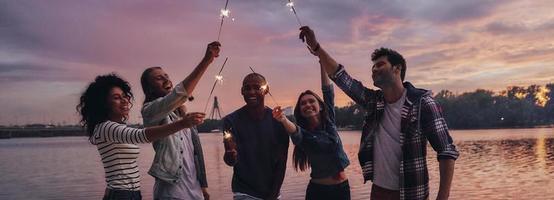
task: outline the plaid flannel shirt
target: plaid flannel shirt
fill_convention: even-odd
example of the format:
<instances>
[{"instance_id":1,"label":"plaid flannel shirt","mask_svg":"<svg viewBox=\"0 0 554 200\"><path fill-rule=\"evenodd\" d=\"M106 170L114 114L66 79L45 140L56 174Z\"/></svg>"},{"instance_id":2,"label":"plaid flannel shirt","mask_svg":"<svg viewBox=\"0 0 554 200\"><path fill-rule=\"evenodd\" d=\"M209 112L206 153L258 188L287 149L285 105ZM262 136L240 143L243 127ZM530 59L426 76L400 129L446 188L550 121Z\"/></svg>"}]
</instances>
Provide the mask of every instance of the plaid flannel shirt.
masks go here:
<instances>
[{"instance_id":1,"label":"plaid flannel shirt","mask_svg":"<svg viewBox=\"0 0 554 200\"><path fill-rule=\"evenodd\" d=\"M437 153L437 159L457 159L459 154L448 131L446 122L442 115L441 109L437 102L433 99L430 92L422 89L416 89L409 81L403 84L407 91L407 97L402 108L400 141L402 152L402 159L400 163L400 195L401 199L427 199L429 196L429 190L428 183L429 179L426 160L426 154L427 140ZM362 170L364 181L373 180L373 147L375 136L379 129L379 124L382 119L385 107L385 102L382 90L372 90L363 86L361 82L354 79L345 71L343 66L339 64L339 68L331 78L336 84L340 88L355 102L360 105L367 111L363 126L359 152L358 157Z\"/></svg>"}]
</instances>

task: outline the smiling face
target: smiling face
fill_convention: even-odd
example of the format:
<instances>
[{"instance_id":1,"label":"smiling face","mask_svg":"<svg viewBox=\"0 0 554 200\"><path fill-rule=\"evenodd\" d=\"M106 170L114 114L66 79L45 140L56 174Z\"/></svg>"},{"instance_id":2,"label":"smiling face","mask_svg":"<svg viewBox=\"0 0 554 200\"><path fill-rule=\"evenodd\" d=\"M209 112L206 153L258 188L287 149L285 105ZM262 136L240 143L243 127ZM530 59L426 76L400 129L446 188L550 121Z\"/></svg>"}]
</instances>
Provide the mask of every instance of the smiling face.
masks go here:
<instances>
[{"instance_id":1,"label":"smiling face","mask_svg":"<svg viewBox=\"0 0 554 200\"><path fill-rule=\"evenodd\" d=\"M308 118L319 117L320 113L320 105L318 101L314 95L308 94L304 94L300 99L298 105L299 103L300 109L300 113L304 118Z\"/></svg>"},{"instance_id":2,"label":"smiling face","mask_svg":"<svg viewBox=\"0 0 554 200\"><path fill-rule=\"evenodd\" d=\"M151 71L148 78L148 82L150 85L149 87L150 91L149 91L151 95L157 98L162 97L166 95L172 90L173 86L171 81L166 73L160 68L156 68Z\"/></svg>"},{"instance_id":3,"label":"smiling face","mask_svg":"<svg viewBox=\"0 0 554 200\"><path fill-rule=\"evenodd\" d=\"M373 61L372 72L372 78L375 86L379 88L383 88L388 86L394 83L397 79L400 80L400 70L398 67L392 66L390 62L388 61L387 56L382 56Z\"/></svg>"},{"instance_id":4,"label":"smiling face","mask_svg":"<svg viewBox=\"0 0 554 200\"><path fill-rule=\"evenodd\" d=\"M110 111L109 116L110 120L118 122L122 122L128 119L130 107L131 107L130 101L130 97L125 94L121 88L117 87L113 87L110 91L107 101L110 108Z\"/></svg>"},{"instance_id":5,"label":"smiling face","mask_svg":"<svg viewBox=\"0 0 554 200\"><path fill-rule=\"evenodd\" d=\"M328 118L328 111L326 107L324 102L317 94L310 90L306 90L300 94L296 103L294 110L294 116L297 121L298 125L304 128L311 129L315 128L321 125L322 121Z\"/></svg>"},{"instance_id":6,"label":"smiling face","mask_svg":"<svg viewBox=\"0 0 554 200\"><path fill-rule=\"evenodd\" d=\"M241 93L243 96L245 103L246 101L247 106L252 106L256 107L257 106L264 105L264 99L269 90L267 83L264 78L257 74L248 74L243 81L243 84L241 89Z\"/></svg>"}]
</instances>

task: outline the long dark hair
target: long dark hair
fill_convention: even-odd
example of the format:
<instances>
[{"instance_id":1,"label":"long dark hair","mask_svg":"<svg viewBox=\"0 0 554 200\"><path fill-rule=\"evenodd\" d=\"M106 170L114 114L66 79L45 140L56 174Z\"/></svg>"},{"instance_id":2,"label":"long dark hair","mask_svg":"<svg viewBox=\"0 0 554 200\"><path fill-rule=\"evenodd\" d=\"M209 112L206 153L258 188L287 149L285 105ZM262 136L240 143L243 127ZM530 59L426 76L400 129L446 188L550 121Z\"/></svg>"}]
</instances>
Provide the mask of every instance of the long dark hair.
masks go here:
<instances>
[{"instance_id":1,"label":"long dark hair","mask_svg":"<svg viewBox=\"0 0 554 200\"><path fill-rule=\"evenodd\" d=\"M143 103L147 103L157 98L159 98L153 94L152 84L149 81L150 74L153 70L158 69L163 69L160 67L156 66L145 69L143 72L140 79L143 92L145 96L145 99Z\"/></svg>"},{"instance_id":2,"label":"long dark hair","mask_svg":"<svg viewBox=\"0 0 554 200\"><path fill-rule=\"evenodd\" d=\"M300 102L301 98L306 95L313 95L319 103L320 109L320 125L326 124L323 121L328 119L328 108L326 107L324 102L317 94L310 90L306 90L299 95L294 111L294 116L298 125L299 126L306 129L310 126L308 119L307 119L301 115ZM293 154L293 163L296 170L304 171L309 168L311 164L307 158L307 156L303 148L299 146L295 146Z\"/></svg>"},{"instance_id":3,"label":"long dark hair","mask_svg":"<svg viewBox=\"0 0 554 200\"><path fill-rule=\"evenodd\" d=\"M108 102L108 99L111 89L115 87L119 87L129 99L129 102L132 108L132 101L134 98L129 83L113 73L97 76L93 82L89 84L85 91L80 97L79 103L76 107L77 112L80 114L81 118L80 123L85 128L89 138L93 135L95 126L109 119L109 115L111 111L111 108Z\"/></svg>"}]
</instances>

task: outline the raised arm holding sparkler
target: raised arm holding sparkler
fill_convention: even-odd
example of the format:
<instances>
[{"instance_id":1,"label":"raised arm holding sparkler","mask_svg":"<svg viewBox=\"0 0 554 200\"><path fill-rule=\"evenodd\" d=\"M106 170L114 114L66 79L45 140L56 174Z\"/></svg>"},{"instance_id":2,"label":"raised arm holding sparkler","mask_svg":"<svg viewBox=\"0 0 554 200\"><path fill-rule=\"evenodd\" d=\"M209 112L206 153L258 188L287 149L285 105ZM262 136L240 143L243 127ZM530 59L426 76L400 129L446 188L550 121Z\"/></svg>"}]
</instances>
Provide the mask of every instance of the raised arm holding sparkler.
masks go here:
<instances>
[{"instance_id":1,"label":"raised arm holding sparkler","mask_svg":"<svg viewBox=\"0 0 554 200\"><path fill-rule=\"evenodd\" d=\"M373 85L380 89L375 90L368 88L361 82L349 75L344 66L338 64L321 46L316 39L314 33L308 26L301 27L300 39L308 44L311 49L311 53L319 57L320 62L336 85L357 104L366 109L368 113L378 113L365 118L361 141L358 156L362 170L364 181L372 180L371 196L386 196L396 199L402 198L409 199L429 199L429 192L428 169L426 163L414 162L409 162L415 160L426 160L426 154L427 142L429 142L437 154L440 178L437 199L448 199L453 178L455 162L459 154L449 133L445 119L442 115L440 105L433 98L430 91L416 87L404 79L406 74L407 67L405 58L397 51L387 48L375 49L371 56L371 66ZM417 121L413 123L400 123L409 119L401 113L417 113ZM419 149L419 151L401 151L406 148L411 149ZM409 169L401 172L397 169ZM412 137L403 137L404 134ZM409 104L405 102L413 102Z\"/></svg>"},{"instance_id":2,"label":"raised arm holding sparkler","mask_svg":"<svg viewBox=\"0 0 554 200\"><path fill-rule=\"evenodd\" d=\"M194 128L189 128L163 138L153 144L155 153L153 164L150 170L150 174L156 178L154 199L170 196L178 196L187 199L209 199L209 195L207 191L207 179L205 175L205 169L203 161L202 148ZM161 124L170 123L180 118L189 118L194 117L199 122L194 125L202 123L205 116L205 113L187 113L182 106L191 95L199 80L207 68L219 54L221 46L219 42L213 42L208 45L202 61L198 64L190 75L174 87L169 77L161 67L152 67L145 70L142 75L141 82L145 96L145 102L141 110L143 121L145 127L156 126ZM189 174L182 173L183 162L195 164L186 166L187 171L195 171L196 177ZM187 142L183 142L183 138L187 138Z\"/></svg>"}]
</instances>

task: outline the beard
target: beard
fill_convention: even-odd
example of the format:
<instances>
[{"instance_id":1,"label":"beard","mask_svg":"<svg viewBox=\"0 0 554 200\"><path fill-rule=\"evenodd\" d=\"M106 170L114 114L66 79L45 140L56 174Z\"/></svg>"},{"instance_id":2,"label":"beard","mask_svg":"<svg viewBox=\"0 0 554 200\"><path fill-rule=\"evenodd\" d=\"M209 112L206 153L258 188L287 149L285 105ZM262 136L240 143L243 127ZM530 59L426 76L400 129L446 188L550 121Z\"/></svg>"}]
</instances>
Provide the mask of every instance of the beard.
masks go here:
<instances>
[{"instance_id":1,"label":"beard","mask_svg":"<svg viewBox=\"0 0 554 200\"><path fill-rule=\"evenodd\" d=\"M373 84L377 87L382 89L385 87L392 85L394 82L394 74L391 72L384 72L379 75L372 77L374 82Z\"/></svg>"}]
</instances>

